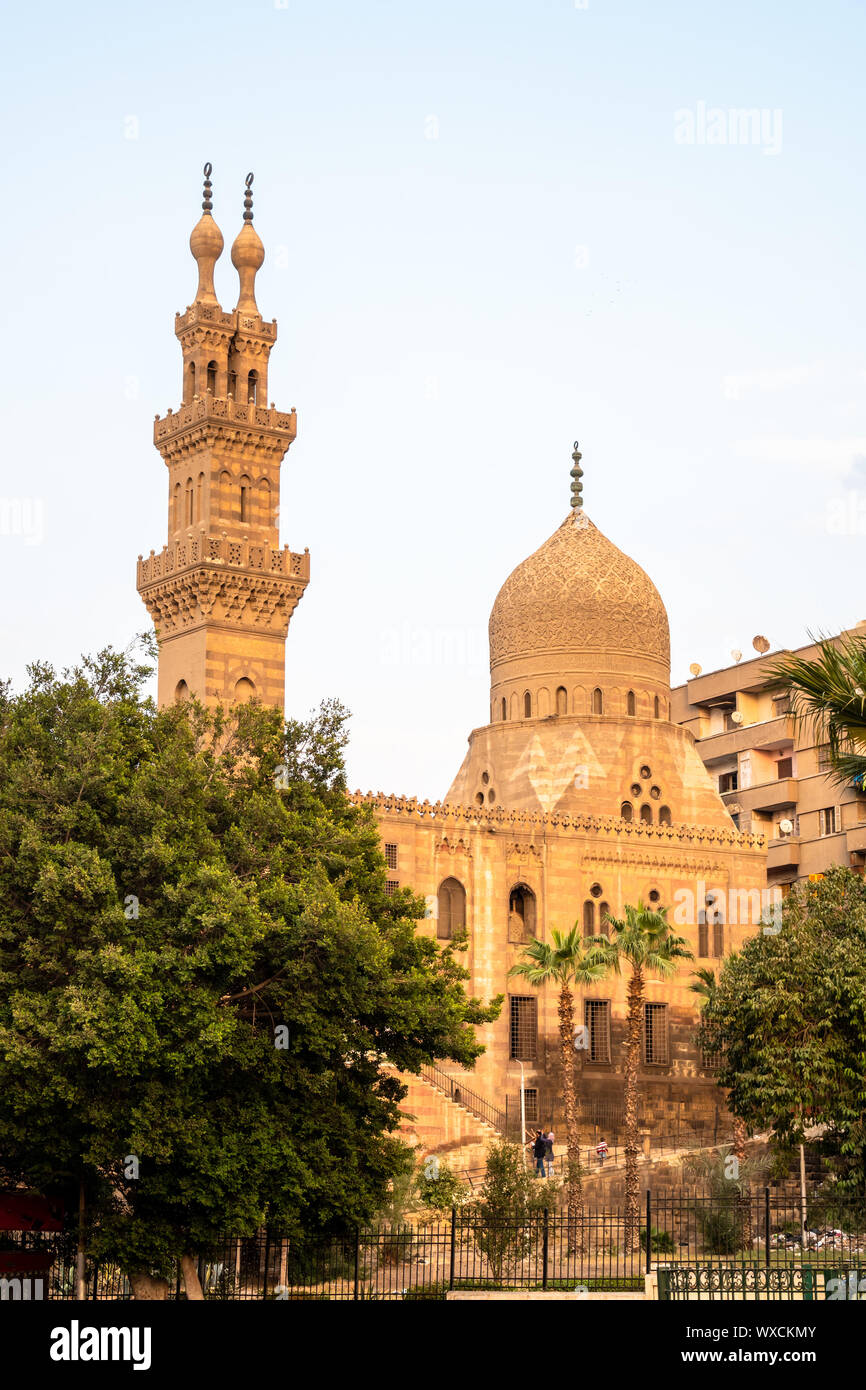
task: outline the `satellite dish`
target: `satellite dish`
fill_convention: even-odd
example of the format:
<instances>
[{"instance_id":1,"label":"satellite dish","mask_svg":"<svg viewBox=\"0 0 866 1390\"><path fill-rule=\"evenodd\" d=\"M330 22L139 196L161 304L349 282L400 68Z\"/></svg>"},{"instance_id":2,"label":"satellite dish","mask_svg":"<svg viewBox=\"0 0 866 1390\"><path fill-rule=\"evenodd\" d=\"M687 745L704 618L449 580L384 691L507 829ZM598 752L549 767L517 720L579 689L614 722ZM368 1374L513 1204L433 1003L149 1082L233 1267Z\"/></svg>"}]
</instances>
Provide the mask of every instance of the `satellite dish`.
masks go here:
<instances>
[{"instance_id":1,"label":"satellite dish","mask_svg":"<svg viewBox=\"0 0 866 1390\"><path fill-rule=\"evenodd\" d=\"M792 833L793 829L793 823L790 819L784 818L779 823L779 829L783 835L788 835Z\"/></svg>"},{"instance_id":2,"label":"satellite dish","mask_svg":"<svg viewBox=\"0 0 866 1390\"><path fill-rule=\"evenodd\" d=\"M700 675L702 671L702 666L698 663L695 662L690 665L689 669L692 676L696 677Z\"/></svg>"},{"instance_id":3,"label":"satellite dish","mask_svg":"<svg viewBox=\"0 0 866 1390\"><path fill-rule=\"evenodd\" d=\"M730 716L733 723L737 725L742 724L744 717L742 712L738 710L734 710Z\"/></svg>"},{"instance_id":4,"label":"satellite dish","mask_svg":"<svg viewBox=\"0 0 866 1390\"><path fill-rule=\"evenodd\" d=\"M730 653L735 663L739 663L742 658L743 654L741 650L737 649L733 649Z\"/></svg>"},{"instance_id":5,"label":"satellite dish","mask_svg":"<svg viewBox=\"0 0 866 1390\"><path fill-rule=\"evenodd\" d=\"M766 653L770 649L770 644L767 638L761 635L758 635L753 638L753 642L752 644L755 650L762 654Z\"/></svg>"}]
</instances>

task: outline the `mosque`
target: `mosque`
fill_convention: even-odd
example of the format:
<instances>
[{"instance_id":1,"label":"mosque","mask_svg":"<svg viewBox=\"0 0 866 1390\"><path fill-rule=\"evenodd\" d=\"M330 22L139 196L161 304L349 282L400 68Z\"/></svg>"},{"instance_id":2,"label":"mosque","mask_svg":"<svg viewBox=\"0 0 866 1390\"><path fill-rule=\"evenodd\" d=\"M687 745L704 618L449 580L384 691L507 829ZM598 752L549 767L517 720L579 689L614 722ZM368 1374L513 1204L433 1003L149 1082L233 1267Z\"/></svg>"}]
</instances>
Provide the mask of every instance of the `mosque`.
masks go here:
<instances>
[{"instance_id":1,"label":"mosque","mask_svg":"<svg viewBox=\"0 0 866 1390\"><path fill-rule=\"evenodd\" d=\"M488 1138L511 1127L523 1085L527 1121L558 1121L560 1064L556 992L508 977L526 942L580 922L587 934L601 932L629 904L694 903L690 921L676 923L695 956L672 980L647 983L642 1048L642 1126L647 1137L716 1135L725 1125L723 1101L710 1059L695 1049L697 1002L689 987L695 969L738 947L758 923L714 919L714 901L765 888L765 837L737 829L696 749L694 734L671 719L669 627L663 600L646 572L597 529L582 507L581 453L575 444L569 512L548 538L503 581L489 619L491 698L443 802L354 793L354 802L372 804L381 832L391 890L404 883L427 899L428 915L417 928L444 941L465 928L470 993L506 996L500 1020L478 1030L486 1050L470 1075L445 1062L409 1082L407 1132L424 1151L450 1154L456 1166L472 1164ZM207 702L252 699L283 708L286 640L291 616L310 579L310 557L278 546L280 463L296 435L297 416L267 404L268 359L278 330L258 312L254 284L265 250L253 226L251 174L247 179L243 222L230 253L240 281L237 306L226 312L217 301L212 273L225 243L212 215L210 165L206 165L202 215L189 240L199 271L195 300L174 323L184 359L182 404L154 422L154 441L168 469L168 537L161 550L138 560L137 585L160 641L158 698L161 704L193 694ZM579 1054L582 1121L586 1137L615 1137L621 1123L627 977L582 991L576 1003L585 1045Z\"/></svg>"}]
</instances>

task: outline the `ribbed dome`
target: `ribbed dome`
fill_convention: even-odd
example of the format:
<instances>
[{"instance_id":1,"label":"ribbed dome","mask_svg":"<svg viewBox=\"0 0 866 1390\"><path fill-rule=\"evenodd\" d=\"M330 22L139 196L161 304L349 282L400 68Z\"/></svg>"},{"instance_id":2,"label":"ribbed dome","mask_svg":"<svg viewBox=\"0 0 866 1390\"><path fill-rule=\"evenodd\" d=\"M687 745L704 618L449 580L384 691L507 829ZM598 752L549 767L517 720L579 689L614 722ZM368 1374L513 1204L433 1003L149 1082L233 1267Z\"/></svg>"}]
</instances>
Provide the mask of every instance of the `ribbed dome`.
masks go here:
<instances>
[{"instance_id":1,"label":"ribbed dome","mask_svg":"<svg viewBox=\"0 0 866 1390\"><path fill-rule=\"evenodd\" d=\"M516 680L524 670L564 679L593 679L599 671L668 683L670 666L669 630L665 607L656 588L641 567L614 546L580 510L574 510L547 541L509 575L494 602L489 627L492 684Z\"/></svg>"}]
</instances>

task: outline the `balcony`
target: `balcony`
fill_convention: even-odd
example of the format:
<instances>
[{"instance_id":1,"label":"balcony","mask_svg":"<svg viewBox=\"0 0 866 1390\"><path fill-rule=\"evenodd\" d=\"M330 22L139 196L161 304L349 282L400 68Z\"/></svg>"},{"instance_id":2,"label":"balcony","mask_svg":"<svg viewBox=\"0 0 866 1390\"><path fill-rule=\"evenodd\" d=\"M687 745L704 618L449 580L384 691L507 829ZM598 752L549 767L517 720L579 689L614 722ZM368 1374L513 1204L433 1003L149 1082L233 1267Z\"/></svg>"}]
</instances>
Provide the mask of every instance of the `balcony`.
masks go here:
<instances>
[{"instance_id":1,"label":"balcony","mask_svg":"<svg viewBox=\"0 0 866 1390\"><path fill-rule=\"evenodd\" d=\"M786 807L796 805L798 797L798 781L793 778L780 778L770 782L746 788L741 787L737 790L723 795L722 800L729 806L736 801L742 811L772 812Z\"/></svg>"},{"instance_id":2,"label":"balcony","mask_svg":"<svg viewBox=\"0 0 866 1390\"><path fill-rule=\"evenodd\" d=\"M861 856L866 855L866 823L849 829L846 833L846 846L850 854Z\"/></svg>"},{"instance_id":3,"label":"balcony","mask_svg":"<svg viewBox=\"0 0 866 1390\"><path fill-rule=\"evenodd\" d=\"M768 845L767 862L767 871L794 869L799 868L800 858L800 841L798 837L792 836L784 836L770 841Z\"/></svg>"},{"instance_id":4,"label":"balcony","mask_svg":"<svg viewBox=\"0 0 866 1390\"><path fill-rule=\"evenodd\" d=\"M793 736L793 724L790 716L782 715L768 720L745 724L713 734L705 734L697 739L701 755L705 762L752 749L771 750L792 742Z\"/></svg>"}]
</instances>

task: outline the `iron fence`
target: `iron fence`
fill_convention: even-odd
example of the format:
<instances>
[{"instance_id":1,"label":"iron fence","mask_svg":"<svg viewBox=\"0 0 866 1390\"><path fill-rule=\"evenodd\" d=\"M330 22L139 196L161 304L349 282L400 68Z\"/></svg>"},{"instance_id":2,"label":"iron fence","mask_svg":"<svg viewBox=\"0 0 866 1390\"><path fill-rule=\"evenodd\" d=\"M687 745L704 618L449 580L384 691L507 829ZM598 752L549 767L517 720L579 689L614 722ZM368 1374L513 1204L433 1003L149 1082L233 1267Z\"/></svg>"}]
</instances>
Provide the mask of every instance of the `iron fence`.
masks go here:
<instances>
[{"instance_id":1,"label":"iron fence","mask_svg":"<svg viewBox=\"0 0 866 1390\"><path fill-rule=\"evenodd\" d=\"M628 1228L624 1210L586 1207L579 1223L553 1208L532 1213L526 1220L491 1222L477 1205L459 1208L430 1224L378 1226L319 1239L290 1240L266 1229L250 1237L223 1236L198 1258L198 1273L206 1299L259 1300L313 1301L442 1299L451 1288L580 1289L591 1292L643 1290L645 1273L657 1271L661 1298L823 1297L828 1279L854 1280L855 1294L866 1271L866 1208L841 1202L825 1190L807 1195L805 1216L798 1192L766 1188L723 1196L698 1193L643 1194L638 1225ZM13 1244L21 1253L51 1252L53 1261L38 1295L15 1287L16 1272L8 1269L1 1296L67 1299L74 1297L75 1236L20 1233ZM109 1262L89 1261L86 1270L87 1299L110 1300L131 1298L130 1284L122 1270ZM169 1285L169 1297L184 1297L179 1268Z\"/></svg>"}]
</instances>

